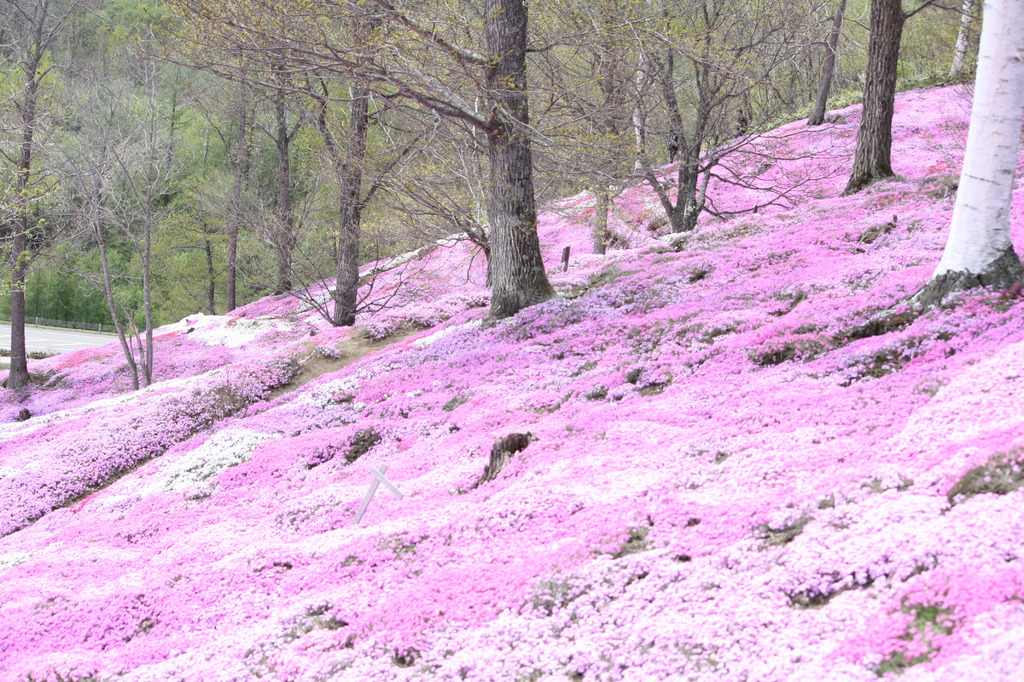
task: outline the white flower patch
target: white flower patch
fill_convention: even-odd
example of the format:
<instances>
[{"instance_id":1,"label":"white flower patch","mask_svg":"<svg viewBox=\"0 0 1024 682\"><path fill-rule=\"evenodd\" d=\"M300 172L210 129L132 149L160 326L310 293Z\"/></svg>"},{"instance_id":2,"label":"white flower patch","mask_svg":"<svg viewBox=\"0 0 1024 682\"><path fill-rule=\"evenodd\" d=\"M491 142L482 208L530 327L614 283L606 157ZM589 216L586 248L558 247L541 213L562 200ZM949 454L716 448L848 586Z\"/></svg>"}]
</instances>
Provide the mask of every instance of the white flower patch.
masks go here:
<instances>
[{"instance_id":1,"label":"white flower patch","mask_svg":"<svg viewBox=\"0 0 1024 682\"><path fill-rule=\"evenodd\" d=\"M101 496L91 503L94 507L116 515L122 514L141 500L161 492L183 492L190 497L209 492L213 485L203 483L226 468L248 461L258 444L276 436L269 434L239 430L220 431L191 451L158 460L159 468L151 475L126 477L104 490Z\"/></svg>"},{"instance_id":2,"label":"white flower patch","mask_svg":"<svg viewBox=\"0 0 1024 682\"><path fill-rule=\"evenodd\" d=\"M0 466L0 479L19 473L21 470L13 467L5 466Z\"/></svg>"},{"instance_id":3,"label":"white flower patch","mask_svg":"<svg viewBox=\"0 0 1024 682\"><path fill-rule=\"evenodd\" d=\"M211 336L215 338L231 323L232 328L243 322L259 323L259 320L250 320L243 318L234 318L218 315L208 315L201 313L194 313L174 323L164 325L155 330L157 334L166 334L176 332L186 332L193 338L198 338L210 345L218 344L225 345L218 341L207 338Z\"/></svg>"},{"instance_id":4,"label":"white flower patch","mask_svg":"<svg viewBox=\"0 0 1024 682\"><path fill-rule=\"evenodd\" d=\"M314 405L319 408L324 408L330 405L338 403L340 398L346 395L353 395L359 390L360 384L356 378L350 376L344 378L327 381L316 385L311 388L304 387L304 391L297 396L296 400ZM352 407L357 411L361 411L366 405L362 403L352 403Z\"/></svg>"},{"instance_id":5,"label":"white flower patch","mask_svg":"<svg viewBox=\"0 0 1024 682\"><path fill-rule=\"evenodd\" d=\"M165 477L161 489L166 492L190 491L228 467L240 464L248 460L258 445L274 436L264 433L231 430L217 433L200 446L185 454L164 469Z\"/></svg>"},{"instance_id":6,"label":"white flower patch","mask_svg":"<svg viewBox=\"0 0 1024 682\"><path fill-rule=\"evenodd\" d=\"M442 329L428 336L413 341L411 345L421 349L429 347L442 338L449 335L454 332L479 327L483 321L482 319L476 319L461 325L456 325Z\"/></svg>"},{"instance_id":7,"label":"white flower patch","mask_svg":"<svg viewBox=\"0 0 1024 682\"><path fill-rule=\"evenodd\" d=\"M12 553L4 554L0 555L0 570L13 567L23 563L30 558L30 554L26 552L14 552Z\"/></svg>"},{"instance_id":8,"label":"white flower patch","mask_svg":"<svg viewBox=\"0 0 1024 682\"><path fill-rule=\"evenodd\" d=\"M254 342L258 337L268 332L279 328L273 319L266 318L250 319L207 316L202 321L202 326L197 326L191 337L208 345L219 345L234 348L241 347ZM219 321L211 324L210 320Z\"/></svg>"}]
</instances>

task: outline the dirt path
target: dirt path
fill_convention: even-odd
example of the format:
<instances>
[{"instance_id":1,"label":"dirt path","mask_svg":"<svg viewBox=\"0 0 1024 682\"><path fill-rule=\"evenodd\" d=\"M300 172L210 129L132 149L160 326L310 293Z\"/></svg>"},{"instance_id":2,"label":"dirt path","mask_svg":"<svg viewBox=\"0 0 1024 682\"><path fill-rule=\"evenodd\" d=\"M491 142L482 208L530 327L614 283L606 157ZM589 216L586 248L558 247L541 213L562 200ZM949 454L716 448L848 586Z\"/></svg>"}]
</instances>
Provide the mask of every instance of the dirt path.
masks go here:
<instances>
[{"instance_id":1,"label":"dirt path","mask_svg":"<svg viewBox=\"0 0 1024 682\"><path fill-rule=\"evenodd\" d=\"M402 329L383 339L375 341L367 339L361 335L342 342L336 347L341 356L334 358L329 358L314 352L303 362L300 372L291 382L272 391L268 399L271 400L294 391L309 382L326 373L337 371L371 353L387 347L424 330L420 328Z\"/></svg>"}]
</instances>

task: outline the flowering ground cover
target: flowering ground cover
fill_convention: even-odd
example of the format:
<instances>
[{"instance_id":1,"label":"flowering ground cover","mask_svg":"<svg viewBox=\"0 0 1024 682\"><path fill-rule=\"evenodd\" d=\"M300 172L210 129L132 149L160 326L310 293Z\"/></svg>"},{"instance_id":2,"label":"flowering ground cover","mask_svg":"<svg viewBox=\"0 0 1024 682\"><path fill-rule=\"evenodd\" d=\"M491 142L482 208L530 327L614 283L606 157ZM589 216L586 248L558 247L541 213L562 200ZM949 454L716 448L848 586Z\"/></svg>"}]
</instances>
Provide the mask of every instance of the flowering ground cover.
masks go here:
<instances>
[{"instance_id":1,"label":"flowering ground cover","mask_svg":"<svg viewBox=\"0 0 1024 682\"><path fill-rule=\"evenodd\" d=\"M32 363L41 385L3 399L0 447L0 678L14 680L843 680L1016 680L1024 662L1024 299L1019 291L978 290L921 315L905 304L937 264L949 222L966 129L964 94L949 88L904 93L896 105L894 165L901 177L839 199L860 111L845 109L823 128L786 125L728 161L737 173L758 173L764 189L711 184L718 209L760 208L728 219L705 218L695 234L672 240L657 227L657 202L642 185L621 194L611 221L619 247L603 257L586 254L594 202L585 193L549 206L540 218L541 238L558 298L501 321L486 320L483 260L463 243L444 243L405 259L375 265L374 295L390 296L390 306L351 329L332 329L294 297L266 298L223 317L196 316L161 330L155 386L131 395L115 346ZM496 440L529 432L501 470L483 477ZM359 525L352 522L378 466L403 496L380 488ZM1024 200L1014 210L1014 242L1024 248ZM566 244L575 254L566 273L555 267ZM34 417L13 423L23 405Z\"/></svg>"}]
</instances>

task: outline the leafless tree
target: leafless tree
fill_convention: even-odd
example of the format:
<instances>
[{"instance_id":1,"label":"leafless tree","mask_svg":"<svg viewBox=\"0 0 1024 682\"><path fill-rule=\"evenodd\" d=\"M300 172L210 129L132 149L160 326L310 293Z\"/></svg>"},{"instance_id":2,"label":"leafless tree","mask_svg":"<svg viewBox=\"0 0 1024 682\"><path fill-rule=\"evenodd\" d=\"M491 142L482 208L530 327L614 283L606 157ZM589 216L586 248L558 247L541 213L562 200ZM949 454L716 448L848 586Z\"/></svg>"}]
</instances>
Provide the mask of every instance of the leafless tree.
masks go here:
<instances>
[{"instance_id":1,"label":"leafless tree","mask_svg":"<svg viewBox=\"0 0 1024 682\"><path fill-rule=\"evenodd\" d=\"M172 113L162 105L158 91L158 63L144 56L134 54L133 72L138 88L95 65L95 72L77 79L75 132L64 140L61 146L65 174L73 185L72 200L78 209L78 222L100 254L101 275L92 281L103 293L128 366L133 389L149 385L154 381L153 240L173 186L176 167ZM135 306L129 306L117 293L118 276L110 261L110 234L117 234L123 243L130 244L138 259L143 330L135 323Z\"/></svg>"},{"instance_id":2,"label":"leafless tree","mask_svg":"<svg viewBox=\"0 0 1024 682\"><path fill-rule=\"evenodd\" d=\"M807 22L813 21L813 7L790 3L769 8L722 0L699 2L683 0L666 12L664 28L654 36L660 44L659 73L667 116L666 131L671 156L679 160L674 172L659 177L650 158L643 158L643 174L665 210L673 233L693 230L701 213L709 208L707 190L717 167L729 154L748 145L753 138L752 133L774 119L781 112L777 107L786 98L773 96L772 75L791 67L808 46L801 38ZM742 184L744 177L725 172L718 179Z\"/></svg>"},{"instance_id":3,"label":"leafless tree","mask_svg":"<svg viewBox=\"0 0 1024 682\"><path fill-rule=\"evenodd\" d=\"M809 126L821 125L824 121L825 112L835 70L839 40L846 8L847 0L839 0L833 19L832 25L828 36L825 42L825 58L822 66L820 82L814 108L808 120Z\"/></svg>"},{"instance_id":4,"label":"leafless tree","mask_svg":"<svg viewBox=\"0 0 1024 682\"><path fill-rule=\"evenodd\" d=\"M55 59L59 42L75 14L87 8L88 0L1 0L0 5L0 50L21 79L8 105L12 107L10 122L4 126L4 143L0 148L0 158L15 179L10 191L11 216L5 216L1 235L10 272L11 316L11 359L6 388L17 389L29 383L25 336L25 292L28 272L34 255L32 245L33 235L45 228L38 210L42 200L52 189L51 172L39 163L40 140L46 134L47 112L43 97L47 80L58 65Z\"/></svg>"},{"instance_id":5,"label":"leafless tree","mask_svg":"<svg viewBox=\"0 0 1024 682\"><path fill-rule=\"evenodd\" d=\"M466 2L463 15L448 15L452 22L433 22L427 5L404 6L384 0L366 2L303 3L303 26L285 26L269 17L254 21L249 7L245 23L231 18L232 8L200 0L172 0L187 25L204 28L203 41L224 43L236 50L256 42L288 57L294 69L333 73L358 82L373 82L389 96L410 100L431 113L464 121L487 136L490 175L489 222L491 232L493 289L491 313L501 318L554 295L543 266L537 234L530 123L526 76L528 5L522 0L486 0L482 8ZM340 24L372 20L381 22L380 36L357 47L334 31ZM473 106L473 99L486 101L483 111Z\"/></svg>"},{"instance_id":6,"label":"leafless tree","mask_svg":"<svg viewBox=\"0 0 1024 682\"><path fill-rule=\"evenodd\" d=\"M905 21L930 7L945 7L939 0L915 0L909 10L904 9L902 0L871 0L870 34L862 113L858 132L854 163L844 195L856 192L875 180L894 176L891 164L892 126L900 49Z\"/></svg>"}]
</instances>

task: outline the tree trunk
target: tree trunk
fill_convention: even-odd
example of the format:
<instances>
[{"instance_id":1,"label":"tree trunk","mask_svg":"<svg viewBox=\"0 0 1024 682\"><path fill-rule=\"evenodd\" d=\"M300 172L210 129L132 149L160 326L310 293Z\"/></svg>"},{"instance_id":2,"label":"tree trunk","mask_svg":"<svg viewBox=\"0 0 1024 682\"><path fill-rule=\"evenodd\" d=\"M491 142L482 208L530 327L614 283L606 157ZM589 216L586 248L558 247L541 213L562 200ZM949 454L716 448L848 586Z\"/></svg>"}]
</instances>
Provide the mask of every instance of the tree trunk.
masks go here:
<instances>
[{"instance_id":1,"label":"tree trunk","mask_svg":"<svg viewBox=\"0 0 1024 682\"><path fill-rule=\"evenodd\" d=\"M288 129L284 95L281 91L275 95L275 110L277 130L274 140L277 149L278 163L276 208L277 232L275 243L277 254L277 275L275 293L284 293L292 289L292 258L295 245L294 226L294 212L291 193L290 150L291 137Z\"/></svg>"},{"instance_id":2,"label":"tree trunk","mask_svg":"<svg viewBox=\"0 0 1024 682\"><path fill-rule=\"evenodd\" d=\"M595 197L595 211L593 233L593 253L600 255L605 255L609 239L608 222L608 217L611 201L610 192L606 184L601 186L593 190Z\"/></svg>"},{"instance_id":3,"label":"tree trunk","mask_svg":"<svg viewBox=\"0 0 1024 682\"><path fill-rule=\"evenodd\" d=\"M895 175L891 166L892 123L901 38L906 16L902 9L901 0L871 0L870 35L864 99L852 172L844 194L853 194L875 180Z\"/></svg>"},{"instance_id":4,"label":"tree trunk","mask_svg":"<svg viewBox=\"0 0 1024 682\"><path fill-rule=\"evenodd\" d=\"M808 120L808 125L821 125L823 122L834 73L838 46L847 0L840 0L833 22L831 30L826 40L826 53L822 68L815 106Z\"/></svg>"},{"instance_id":5,"label":"tree trunk","mask_svg":"<svg viewBox=\"0 0 1024 682\"><path fill-rule=\"evenodd\" d=\"M655 192L666 213L672 233L688 232L696 228L697 220L703 205L698 200L697 190L701 152L701 144L705 134L708 117L706 102L707 91L698 87L699 104L695 124L695 131L692 137L687 136L675 91L674 78L674 55L669 49L661 72L662 88L670 123L669 155L674 160L679 157L676 182L677 192L674 204L664 187L648 164L644 170L644 177Z\"/></svg>"},{"instance_id":6,"label":"tree trunk","mask_svg":"<svg viewBox=\"0 0 1024 682\"><path fill-rule=\"evenodd\" d=\"M698 199L699 166L700 158L700 148L686 150L687 157L680 165L677 176L677 195L675 207L670 216L671 229L673 233L689 232L696 228L699 215L704 205Z\"/></svg>"},{"instance_id":7,"label":"tree trunk","mask_svg":"<svg viewBox=\"0 0 1024 682\"><path fill-rule=\"evenodd\" d=\"M661 74L663 95L669 117L669 123L670 129L668 145L669 161L674 162L683 148L687 144L683 120L681 115L675 90L674 75L674 52L670 47L667 51Z\"/></svg>"},{"instance_id":8,"label":"tree trunk","mask_svg":"<svg viewBox=\"0 0 1024 682\"><path fill-rule=\"evenodd\" d=\"M634 170L638 173L643 172L643 164L646 157L647 115L644 105L644 94L650 78L650 61L645 51L641 49L635 76L635 85L636 91L635 104L632 115L636 160L634 164Z\"/></svg>"},{"instance_id":9,"label":"tree trunk","mask_svg":"<svg viewBox=\"0 0 1024 682\"><path fill-rule=\"evenodd\" d=\"M21 108L21 139L17 170L15 206L17 211L12 241L11 322L10 366L6 385L7 389L18 389L31 382L27 366L27 353L25 331L25 290L30 258L28 247L31 208L30 185L37 119L40 55L35 53L25 67L24 102ZM36 53L41 47L38 36L34 44Z\"/></svg>"},{"instance_id":10,"label":"tree trunk","mask_svg":"<svg viewBox=\"0 0 1024 682\"><path fill-rule=\"evenodd\" d=\"M491 114L488 126L490 177L489 218L491 226L493 282L491 314L499 318L513 315L523 308L550 299L554 293L546 275L540 249L532 170L526 73L527 7L524 0L487 0L485 10L485 42L494 63L486 69L486 86L491 106Z\"/></svg>"},{"instance_id":11,"label":"tree trunk","mask_svg":"<svg viewBox=\"0 0 1024 682\"><path fill-rule=\"evenodd\" d=\"M143 305L144 320L146 325L144 346L140 343L140 357L143 385L148 386L153 382L153 331L152 300L151 267L151 245L153 224L151 187L147 191L147 205L145 209L143 246L141 258Z\"/></svg>"},{"instance_id":12,"label":"tree trunk","mask_svg":"<svg viewBox=\"0 0 1024 682\"><path fill-rule=\"evenodd\" d=\"M28 266L25 233L20 231L13 237L13 248L16 260L13 268L10 310L11 323L10 366L6 385L7 389L18 389L30 383L30 376L28 372L25 324L25 298L26 276Z\"/></svg>"},{"instance_id":13,"label":"tree trunk","mask_svg":"<svg viewBox=\"0 0 1024 682\"><path fill-rule=\"evenodd\" d=\"M128 341L120 316L114 295L111 273L100 211L100 204L102 200L102 190L100 177L97 173L93 180L92 190L91 223L101 261L102 273L102 287L105 300L124 356L128 366L133 390L138 390L140 385L138 368L133 351Z\"/></svg>"},{"instance_id":14,"label":"tree trunk","mask_svg":"<svg viewBox=\"0 0 1024 682\"><path fill-rule=\"evenodd\" d=\"M951 292L983 284L1005 289L1021 281L1024 272L1010 240L1010 213L1024 109L1024 61L1019 56L1024 53L1024 4L1017 0L986 0L977 72L966 152L950 232L942 259L928 284L914 299L925 305L935 304Z\"/></svg>"},{"instance_id":15,"label":"tree trunk","mask_svg":"<svg viewBox=\"0 0 1024 682\"><path fill-rule=\"evenodd\" d=\"M671 233L689 232L695 229L706 198L706 188L711 176L705 175L705 182L698 192L699 177L699 147L696 152L698 161L692 161L694 150L688 148L684 150L687 156L680 164L677 173L677 196L674 204L665 187L658 179L650 167L646 167L644 177L660 201L668 219Z\"/></svg>"},{"instance_id":16,"label":"tree trunk","mask_svg":"<svg viewBox=\"0 0 1024 682\"><path fill-rule=\"evenodd\" d=\"M954 82L960 80L965 64L970 40L969 39L971 26L973 17L972 15L974 4L974 0L963 0L961 19L955 50L955 54L947 80Z\"/></svg>"},{"instance_id":17,"label":"tree trunk","mask_svg":"<svg viewBox=\"0 0 1024 682\"><path fill-rule=\"evenodd\" d=\"M155 70L150 73L149 92L149 115L147 123L148 152L143 203L142 245L140 251L144 319L145 325L144 339L140 338L136 330L136 339L138 343L142 384L146 386L152 385L154 363L152 283L151 271L152 259L152 238L156 225L155 205L158 199L157 186L161 173L161 161L164 167L169 168L173 159L174 111L172 107L166 151L163 155L160 148Z\"/></svg>"},{"instance_id":18,"label":"tree trunk","mask_svg":"<svg viewBox=\"0 0 1024 682\"><path fill-rule=\"evenodd\" d=\"M334 293L334 307L332 323L337 326L350 326L355 324L358 301L360 227L363 204L362 193L362 173L365 160L369 127L369 90L364 86L354 88L351 105L349 140L345 160L341 166L339 176L340 206L338 241L337 276Z\"/></svg>"},{"instance_id":19,"label":"tree trunk","mask_svg":"<svg viewBox=\"0 0 1024 682\"><path fill-rule=\"evenodd\" d=\"M204 244L204 248L206 260L208 284L207 289L207 302L209 314L213 315L217 315L216 300L216 271L214 265L212 246L210 240L206 239Z\"/></svg>"},{"instance_id":20,"label":"tree trunk","mask_svg":"<svg viewBox=\"0 0 1024 682\"><path fill-rule=\"evenodd\" d=\"M243 84L240 89L240 98L238 128L236 132L233 187L229 216L227 265L226 308L229 312L237 307L237 255L239 231L243 221L241 204L246 162L246 141L248 104L247 87Z\"/></svg>"}]
</instances>

